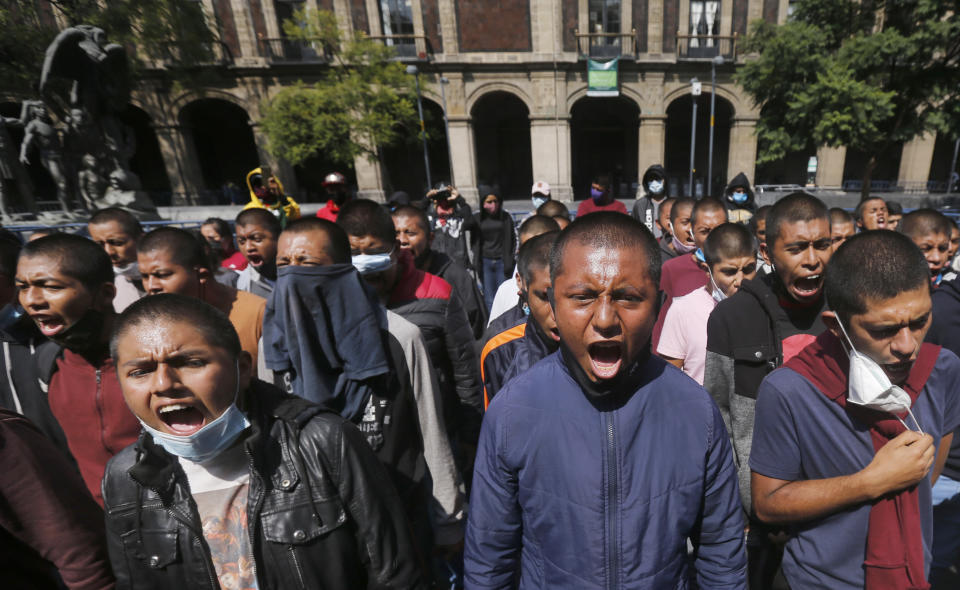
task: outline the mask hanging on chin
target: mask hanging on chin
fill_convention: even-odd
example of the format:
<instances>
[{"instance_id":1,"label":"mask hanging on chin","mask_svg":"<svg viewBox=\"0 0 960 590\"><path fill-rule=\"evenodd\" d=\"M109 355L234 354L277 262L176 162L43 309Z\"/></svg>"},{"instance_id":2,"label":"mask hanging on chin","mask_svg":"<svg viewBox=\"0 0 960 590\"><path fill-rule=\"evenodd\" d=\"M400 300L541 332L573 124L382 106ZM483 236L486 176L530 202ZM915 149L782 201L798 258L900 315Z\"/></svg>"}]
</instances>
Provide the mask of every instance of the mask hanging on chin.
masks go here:
<instances>
[{"instance_id":1,"label":"mask hanging on chin","mask_svg":"<svg viewBox=\"0 0 960 590\"><path fill-rule=\"evenodd\" d=\"M707 270L711 285L711 295L714 300L718 303L724 301L728 297L719 287L715 281L711 271Z\"/></svg>"},{"instance_id":2,"label":"mask hanging on chin","mask_svg":"<svg viewBox=\"0 0 960 590\"><path fill-rule=\"evenodd\" d=\"M103 313L90 307L78 321L59 333L49 337L50 340L71 351L80 354L94 350L99 346L104 346L100 339L106 317Z\"/></svg>"},{"instance_id":3,"label":"mask hanging on chin","mask_svg":"<svg viewBox=\"0 0 960 590\"><path fill-rule=\"evenodd\" d=\"M671 243L676 251L680 254L687 254L692 252L697 249L696 244L687 244L678 239L672 221L669 226L671 235Z\"/></svg>"},{"instance_id":4,"label":"mask hanging on chin","mask_svg":"<svg viewBox=\"0 0 960 590\"><path fill-rule=\"evenodd\" d=\"M857 405L892 414L908 429L907 425L899 415L905 412L912 418L917 430L922 434L923 432L916 418L911 411L912 402L908 393L898 386L892 384L880 365L867 356L856 351L841 321L837 317L837 322L850 349L849 358L848 390L847 401Z\"/></svg>"}]
</instances>

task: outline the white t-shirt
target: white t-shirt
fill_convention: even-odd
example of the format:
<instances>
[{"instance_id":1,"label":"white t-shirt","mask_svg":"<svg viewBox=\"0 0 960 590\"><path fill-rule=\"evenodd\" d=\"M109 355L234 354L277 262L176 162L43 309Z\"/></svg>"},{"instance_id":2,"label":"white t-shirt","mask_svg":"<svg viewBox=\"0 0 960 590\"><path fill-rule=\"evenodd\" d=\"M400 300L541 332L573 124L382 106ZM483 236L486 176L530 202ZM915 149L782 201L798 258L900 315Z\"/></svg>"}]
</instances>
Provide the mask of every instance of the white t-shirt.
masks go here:
<instances>
[{"instance_id":1,"label":"white t-shirt","mask_svg":"<svg viewBox=\"0 0 960 590\"><path fill-rule=\"evenodd\" d=\"M683 360L683 371L696 380L699 384L703 385L707 340L707 322L716 302L705 287L701 287L686 295L674 298L666 316L656 352L662 356Z\"/></svg>"},{"instance_id":2,"label":"white t-shirt","mask_svg":"<svg viewBox=\"0 0 960 590\"><path fill-rule=\"evenodd\" d=\"M516 279L519 270L515 267L513 275L501 283L496 291L489 315L488 326L495 319L507 311L516 306L519 302L519 290Z\"/></svg>"},{"instance_id":3,"label":"white t-shirt","mask_svg":"<svg viewBox=\"0 0 960 590\"><path fill-rule=\"evenodd\" d=\"M242 440L216 456L202 463L196 463L180 458L179 462L185 473L201 519L203 533L209 547L214 567L222 590L248 590L257 588L252 547L250 541L247 518L247 506L249 479L249 461Z\"/></svg>"}]
</instances>

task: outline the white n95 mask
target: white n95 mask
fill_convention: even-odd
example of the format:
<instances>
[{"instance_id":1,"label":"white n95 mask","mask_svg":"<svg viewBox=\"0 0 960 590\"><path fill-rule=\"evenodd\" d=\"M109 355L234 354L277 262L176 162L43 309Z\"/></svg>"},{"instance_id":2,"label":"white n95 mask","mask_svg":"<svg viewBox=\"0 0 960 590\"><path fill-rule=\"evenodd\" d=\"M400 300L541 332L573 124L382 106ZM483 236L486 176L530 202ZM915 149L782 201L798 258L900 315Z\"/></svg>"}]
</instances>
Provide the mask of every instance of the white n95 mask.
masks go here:
<instances>
[{"instance_id":1,"label":"white n95 mask","mask_svg":"<svg viewBox=\"0 0 960 590\"><path fill-rule=\"evenodd\" d=\"M849 347L848 401L857 405L893 414L909 430L909 426L898 415L905 412L912 418L919 432L923 432L916 418L911 411L912 401L908 393L898 386L892 384L880 365L867 356L856 351L841 321L837 317L837 322Z\"/></svg>"}]
</instances>

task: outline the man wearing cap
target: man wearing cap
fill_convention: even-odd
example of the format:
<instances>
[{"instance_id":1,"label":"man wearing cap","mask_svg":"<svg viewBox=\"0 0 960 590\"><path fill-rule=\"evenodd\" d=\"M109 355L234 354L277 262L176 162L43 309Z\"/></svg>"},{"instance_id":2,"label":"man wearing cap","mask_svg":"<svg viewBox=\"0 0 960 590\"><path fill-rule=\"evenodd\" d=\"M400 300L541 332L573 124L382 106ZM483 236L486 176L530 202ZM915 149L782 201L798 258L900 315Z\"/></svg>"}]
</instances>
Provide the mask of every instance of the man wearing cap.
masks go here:
<instances>
[{"instance_id":1,"label":"man wearing cap","mask_svg":"<svg viewBox=\"0 0 960 590\"><path fill-rule=\"evenodd\" d=\"M340 208L349 201L351 197L346 183L346 179L340 172L332 172L326 175L322 184L328 196L328 199L324 207L317 211L317 217L335 222Z\"/></svg>"},{"instance_id":2,"label":"man wearing cap","mask_svg":"<svg viewBox=\"0 0 960 590\"><path fill-rule=\"evenodd\" d=\"M533 184L531 191L531 197L533 208L530 215L534 215L541 205L551 200L550 185L544 181L538 181Z\"/></svg>"}]
</instances>

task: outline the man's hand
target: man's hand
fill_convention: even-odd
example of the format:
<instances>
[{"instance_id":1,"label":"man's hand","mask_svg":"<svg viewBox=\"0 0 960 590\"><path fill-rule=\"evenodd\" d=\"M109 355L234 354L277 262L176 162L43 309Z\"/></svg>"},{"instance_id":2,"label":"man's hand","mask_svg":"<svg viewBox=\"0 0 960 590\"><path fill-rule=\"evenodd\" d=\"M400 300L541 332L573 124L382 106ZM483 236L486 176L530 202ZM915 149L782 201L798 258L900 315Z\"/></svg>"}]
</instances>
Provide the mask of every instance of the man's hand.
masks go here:
<instances>
[{"instance_id":1,"label":"man's hand","mask_svg":"<svg viewBox=\"0 0 960 590\"><path fill-rule=\"evenodd\" d=\"M862 473L868 489L874 497L879 497L891 492L902 490L918 483L930 472L935 456L933 438L929 435L906 430L882 447Z\"/></svg>"}]
</instances>

